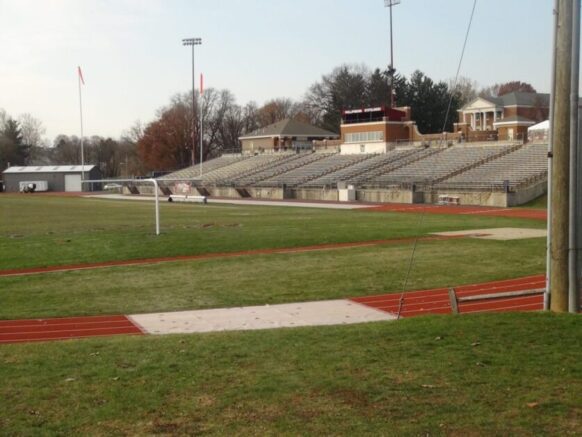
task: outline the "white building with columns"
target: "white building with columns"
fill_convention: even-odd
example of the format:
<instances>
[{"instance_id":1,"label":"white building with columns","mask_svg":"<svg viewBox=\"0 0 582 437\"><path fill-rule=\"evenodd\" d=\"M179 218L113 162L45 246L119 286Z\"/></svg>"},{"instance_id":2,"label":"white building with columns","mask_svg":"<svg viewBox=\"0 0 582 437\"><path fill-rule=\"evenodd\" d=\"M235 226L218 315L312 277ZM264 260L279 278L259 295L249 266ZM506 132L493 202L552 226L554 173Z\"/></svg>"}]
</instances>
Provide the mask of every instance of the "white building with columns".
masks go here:
<instances>
[{"instance_id":1,"label":"white building with columns","mask_svg":"<svg viewBox=\"0 0 582 437\"><path fill-rule=\"evenodd\" d=\"M548 118L549 108L549 94L517 92L513 92L497 97L478 97L468 103L458 111L459 121L455 126L456 130L465 133L467 137L471 137L471 133L484 133L488 136L495 137L501 140L527 139L527 128Z\"/></svg>"}]
</instances>

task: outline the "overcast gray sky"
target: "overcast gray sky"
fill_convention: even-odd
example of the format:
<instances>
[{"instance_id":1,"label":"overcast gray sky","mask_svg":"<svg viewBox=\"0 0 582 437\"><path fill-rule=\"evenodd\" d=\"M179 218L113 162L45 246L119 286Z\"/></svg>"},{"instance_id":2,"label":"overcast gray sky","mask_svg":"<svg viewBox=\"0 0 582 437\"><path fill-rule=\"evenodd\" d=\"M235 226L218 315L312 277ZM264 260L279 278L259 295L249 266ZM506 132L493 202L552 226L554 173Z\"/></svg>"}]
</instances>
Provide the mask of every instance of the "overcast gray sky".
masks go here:
<instances>
[{"instance_id":1,"label":"overcast gray sky","mask_svg":"<svg viewBox=\"0 0 582 437\"><path fill-rule=\"evenodd\" d=\"M182 38L201 37L204 44L196 49L196 70L204 72L206 87L230 88L241 105L252 99L260 103L275 97L301 98L309 85L342 63L363 63L372 68L387 66L389 41L388 13L381 0L0 0L0 106L13 116L29 113L43 121L50 141L58 134L79 135L79 123L76 66L82 66L86 84L83 89L85 134L117 137L137 120L147 123L155 117L156 110L167 103L173 94L190 90L191 84L191 61L189 49L181 45ZM511 80L528 81L541 92L549 91L553 0L479 0L461 73L484 86ZM406 76L417 68L436 80L454 77L473 1L469 0L403 0L394 10L395 67Z\"/></svg>"}]
</instances>

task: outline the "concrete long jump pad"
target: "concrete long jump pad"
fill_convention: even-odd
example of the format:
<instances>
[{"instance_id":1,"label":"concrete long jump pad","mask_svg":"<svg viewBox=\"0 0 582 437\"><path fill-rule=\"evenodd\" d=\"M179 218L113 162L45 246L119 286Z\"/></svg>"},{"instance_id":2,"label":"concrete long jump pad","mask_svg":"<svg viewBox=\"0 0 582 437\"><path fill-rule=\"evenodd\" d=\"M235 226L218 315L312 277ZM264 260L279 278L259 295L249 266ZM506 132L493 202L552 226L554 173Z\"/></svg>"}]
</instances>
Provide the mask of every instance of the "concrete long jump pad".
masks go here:
<instances>
[{"instance_id":1,"label":"concrete long jump pad","mask_svg":"<svg viewBox=\"0 0 582 437\"><path fill-rule=\"evenodd\" d=\"M228 308L131 315L103 316L86 316L40 319L0 320L0 344L62 340L104 336L127 335L143 335L182 334L229 331L253 330L296 327L350 324L394 320L395 316L379 309L345 299L298 303Z\"/></svg>"},{"instance_id":2,"label":"concrete long jump pad","mask_svg":"<svg viewBox=\"0 0 582 437\"><path fill-rule=\"evenodd\" d=\"M151 334L180 334L225 331L254 330L308 326L336 325L395 320L395 316L386 312L348 300L341 299L323 301L298 303L201 310L161 313L133 315L127 317L140 328L143 332Z\"/></svg>"},{"instance_id":3,"label":"concrete long jump pad","mask_svg":"<svg viewBox=\"0 0 582 437\"><path fill-rule=\"evenodd\" d=\"M503 241L508 240L514 240L547 237L547 229L514 228L506 227L504 228L496 228L480 229L457 231L438 232L431 234L434 235L449 237L461 236L471 238L494 240L499 240Z\"/></svg>"}]
</instances>

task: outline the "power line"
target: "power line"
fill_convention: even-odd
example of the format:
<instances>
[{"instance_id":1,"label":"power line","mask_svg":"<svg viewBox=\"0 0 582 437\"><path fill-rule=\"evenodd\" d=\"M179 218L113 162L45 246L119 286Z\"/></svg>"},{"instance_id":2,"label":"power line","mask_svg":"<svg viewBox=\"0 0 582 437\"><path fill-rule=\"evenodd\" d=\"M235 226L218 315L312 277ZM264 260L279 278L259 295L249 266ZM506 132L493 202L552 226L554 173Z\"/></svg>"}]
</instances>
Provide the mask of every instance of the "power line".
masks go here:
<instances>
[{"instance_id":1,"label":"power line","mask_svg":"<svg viewBox=\"0 0 582 437\"><path fill-rule=\"evenodd\" d=\"M397 318L399 320L404 302L404 295L412 270L414 262L421 230L426 212L426 205L421 213L416 235L413 245L411 255L408 266L399 301L399 305L397 313ZM462 50L455 78L454 87L455 89L458 78L465 50L474 14L477 2L477 0L474 0L474 2L468 25ZM451 93L442 131L444 132L452 103L453 94Z\"/></svg>"},{"instance_id":2,"label":"power line","mask_svg":"<svg viewBox=\"0 0 582 437\"><path fill-rule=\"evenodd\" d=\"M467 29L463 46L454 82L453 89L450 94L450 98L447 109L444 121L442 132L445 132L445 130L448 119L453 98L453 92L457 85L458 78L468 39L476 6L478 0L474 0L474 2L469 22Z\"/></svg>"}]
</instances>

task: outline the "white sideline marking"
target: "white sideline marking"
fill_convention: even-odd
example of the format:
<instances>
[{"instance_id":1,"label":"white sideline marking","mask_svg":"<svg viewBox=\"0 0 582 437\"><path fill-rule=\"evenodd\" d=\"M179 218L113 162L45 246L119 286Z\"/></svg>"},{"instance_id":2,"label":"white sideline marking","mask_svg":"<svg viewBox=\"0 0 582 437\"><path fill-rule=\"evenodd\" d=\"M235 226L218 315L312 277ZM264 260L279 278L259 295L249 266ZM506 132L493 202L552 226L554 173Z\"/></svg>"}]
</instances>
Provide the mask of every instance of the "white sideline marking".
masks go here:
<instances>
[{"instance_id":1,"label":"white sideline marking","mask_svg":"<svg viewBox=\"0 0 582 437\"><path fill-rule=\"evenodd\" d=\"M221 331L250 330L311 326L350 324L379 321L387 321L397 319L394 315L347 300L342 300L325 301L231 308L188 311L133 315L127 316L145 331L150 334L179 334Z\"/></svg>"}]
</instances>

